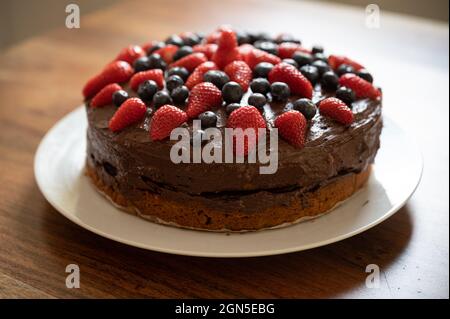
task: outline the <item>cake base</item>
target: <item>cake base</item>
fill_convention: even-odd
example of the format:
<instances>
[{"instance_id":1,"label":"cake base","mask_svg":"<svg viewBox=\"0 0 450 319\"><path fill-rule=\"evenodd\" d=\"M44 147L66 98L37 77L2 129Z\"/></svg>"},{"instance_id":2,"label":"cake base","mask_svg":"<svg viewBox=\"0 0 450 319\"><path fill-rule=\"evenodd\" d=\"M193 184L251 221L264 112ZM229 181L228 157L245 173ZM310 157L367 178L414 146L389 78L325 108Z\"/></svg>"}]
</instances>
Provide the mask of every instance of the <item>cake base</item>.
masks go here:
<instances>
[{"instance_id":1,"label":"cake base","mask_svg":"<svg viewBox=\"0 0 450 319\"><path fill-rule=\"evenodd\" d=\"M195 202L178 202L166 200L159 195L148 192L140 199L132 203L117 190L105 183L97 172L88 162L86 166L86 174L92 181L97 190L110 200L114 204L125 211L156 223L185 228L201 230L234 232L251 231L286 226L323 215L331 210L341 202L348 198L365 185L370 175L371 166L359 173L349 173L335 178L328 183L312 191L303 193L301 198L294 198L289 206L281 206L271 207L257 213L229 212L218 211L213 208L204 206Z\"/></svg>"}]
</instances>

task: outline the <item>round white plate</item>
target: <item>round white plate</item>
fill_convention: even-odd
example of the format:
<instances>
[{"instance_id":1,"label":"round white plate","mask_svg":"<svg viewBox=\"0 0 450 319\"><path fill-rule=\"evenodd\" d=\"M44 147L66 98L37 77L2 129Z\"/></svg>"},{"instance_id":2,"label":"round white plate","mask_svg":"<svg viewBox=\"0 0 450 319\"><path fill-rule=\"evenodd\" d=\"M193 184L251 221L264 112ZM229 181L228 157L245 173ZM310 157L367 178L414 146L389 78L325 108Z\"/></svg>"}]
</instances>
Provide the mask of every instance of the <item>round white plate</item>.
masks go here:
<instances>
[{"instance_id":1,"label":"round white plate","mask_svg":"<svg viewBox=\"0 0 450 319\"><path fill-rule=\"evenodd\" d=\"M35 156L35 175L38 185L45 197L56 209L73 222L97 234L122 243L150 250L183 255L215 257L244 257L272 255L304 250L332 243L360 233L378 224L399 210L414 192L420 180L422 171L422 157L417 147L399 127L385 117L380 149L378 153L371 178L365 187L330 213L319 218L280 229L243 233L216 233L181 229L155 224L123 212L113 206L110 202L97 192L83 172L86 153L86 132L87 122L84 108L80 107L63 118L43 138Z\"/></svg>"}]
</instances>

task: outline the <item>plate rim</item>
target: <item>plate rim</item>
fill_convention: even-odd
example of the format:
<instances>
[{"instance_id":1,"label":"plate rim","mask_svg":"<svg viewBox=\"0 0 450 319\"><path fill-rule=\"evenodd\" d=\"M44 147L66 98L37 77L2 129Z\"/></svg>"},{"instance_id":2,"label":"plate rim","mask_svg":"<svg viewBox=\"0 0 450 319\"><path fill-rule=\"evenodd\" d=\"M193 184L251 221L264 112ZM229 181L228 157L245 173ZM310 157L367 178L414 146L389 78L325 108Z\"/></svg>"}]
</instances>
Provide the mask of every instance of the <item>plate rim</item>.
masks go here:
<instances>
[{"instance_id":1,"label":"plate rim","mask_svg":"<svg viewBox=\"0 0 450 319\"><path fill-rule=\"evenodd\" d=\"M203 252L175 249L170 249L158 247L150 247L145 244L131 240L121 238L100 230L82 221L78 218L67 212L65 208L61 206L50 198L42 185L39 177L37 168L44 149L45 143L52 135L53 132L63 125L66 119L78 112L84 112L84 105L81 105L70 112L66 114L55 123L45 134L40 141L35 153L33 162L34 178L41 193L48 202L62 215L74 223L83 228L105 238L127 245L147 250L170 254L195 257L220 258L245 258L271 256L285 254L307 250L327 245L344 240L364 232L388 219L403 207L416 191L422 179L424 166L424 161L423 154L416 140L391 118L383 113L383 120L387 120L393 124L404 133L417 152L420 163L419 175L416 184L408 196L403 200L392 207L386 213L375 220L361 227L350 232L321 241L316 242L298 247L291 247L269 251L247 252L238 253L234 252L217 253L213 252Z\"/></svg>"}]
</instances>

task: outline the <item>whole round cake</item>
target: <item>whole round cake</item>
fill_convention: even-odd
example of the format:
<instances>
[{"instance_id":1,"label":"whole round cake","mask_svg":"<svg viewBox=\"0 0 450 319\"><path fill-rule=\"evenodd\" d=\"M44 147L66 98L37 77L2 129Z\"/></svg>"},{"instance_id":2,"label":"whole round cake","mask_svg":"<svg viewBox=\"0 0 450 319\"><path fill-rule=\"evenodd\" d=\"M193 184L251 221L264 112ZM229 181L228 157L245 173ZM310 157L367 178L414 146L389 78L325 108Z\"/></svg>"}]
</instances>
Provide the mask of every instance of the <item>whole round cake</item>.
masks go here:
<instances>
[{"instance_id":1,"label":"whole round cake","mask_svg":"<svg viewBox=\"0 0 450 319\"><path fill-rule=\"evenodd\" d=\"M374 87L372 75L359 63L344 55L329 54L320 46L304 47L300 40L288 34L273 36L263 33L240 32L226 25L207 35L190 32L170 36L165 40L126 47L96 75L89 80L83 89L88 120L86 173L98 190L120 208L150 221L179 227L215 231L248 231L285 226L324 214L363 187L370 175L370 169L379 147L382 125L380 88Z\"/></svg>"}]
</instances>

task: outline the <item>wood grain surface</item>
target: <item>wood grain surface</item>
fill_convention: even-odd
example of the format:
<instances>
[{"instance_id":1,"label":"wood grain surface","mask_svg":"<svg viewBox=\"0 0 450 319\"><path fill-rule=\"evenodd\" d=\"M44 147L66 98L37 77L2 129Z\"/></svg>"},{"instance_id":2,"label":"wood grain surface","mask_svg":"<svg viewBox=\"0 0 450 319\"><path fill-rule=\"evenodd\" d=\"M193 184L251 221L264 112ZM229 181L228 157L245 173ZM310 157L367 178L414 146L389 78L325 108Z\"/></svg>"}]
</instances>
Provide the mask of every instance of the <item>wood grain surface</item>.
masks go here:
<instances>
[{"instance_id":1,"label":"wood grain surface","mask_svg":"<svg viewBox=\"0 0 450 319\"><path fill-rule=\"evenodd\" d=\"M306 298L449 298L448 211L448 25L385 14L381 30L370 31L364 25L364 10L303 2L235 1L157 1L120 2L104 10L86 15L82 14L81 29L65 29L63 12L60 28L21 43L0 54L0 298L79 298L139 297L162 298L269 298L273 297ZM44 199L35 182L33 172L33 156L41 138L54 123L81 103L81 88L88 77L95 73L125 45L153 39L163 39L168 35L185 30L208 31L223 23L230 23L240 28L273 32L288 31L311 43L322 43L328 48L343 50L370 64L378 84L384 87L386 111L416 138L424 154L425 168L421 184L412 198L398 213L378 226L355 237L324 247L302 252L262 258L224 259L193 258L153 252L126 246L98 236L75 225L61 215ZM79 265L81 273L81 286L78 290L65 288L66 266L73 263ZM377 264L381 270L381 285L375 290L365 286L367 264ZM415 81L414 73L426 80Z\"/></svg>"}]
</instances>

